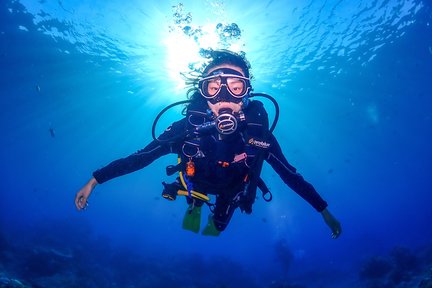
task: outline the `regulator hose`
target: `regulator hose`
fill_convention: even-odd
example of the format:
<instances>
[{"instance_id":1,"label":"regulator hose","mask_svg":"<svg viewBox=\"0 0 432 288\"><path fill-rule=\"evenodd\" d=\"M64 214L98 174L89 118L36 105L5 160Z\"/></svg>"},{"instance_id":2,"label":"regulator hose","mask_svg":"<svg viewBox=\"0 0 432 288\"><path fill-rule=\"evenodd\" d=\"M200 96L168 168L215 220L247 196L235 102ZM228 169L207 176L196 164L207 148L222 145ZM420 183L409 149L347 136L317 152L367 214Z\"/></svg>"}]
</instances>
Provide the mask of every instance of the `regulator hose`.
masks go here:
<instances>
[{"instance_id":1,"label":"regulator hose","mask_svg":"<svg viewBox=\"0 0 432 288\"><path fill-rule=\"evenodd\" d=\"M192 102L192 100L188 99L189 100L184 100L175 102L167 106L160 111L153 122L152 127L152 137L155 141L162 142L173 142L176 140L184 137L192 131L186 131L182 134L171 138L169 139L158 139L156 136L155 132L157 123L162 115L168 110L176 106ZM279 106L277 102L273 97L268 94L264 93L250 93L250 98L257 97L263 97L269 99L273 104L275 108L275 116L272 124L269 130L271 134L273 132L277 124L279 117ZM202 124L205 125L206 123Z\"/></svg>"}]
</instances>

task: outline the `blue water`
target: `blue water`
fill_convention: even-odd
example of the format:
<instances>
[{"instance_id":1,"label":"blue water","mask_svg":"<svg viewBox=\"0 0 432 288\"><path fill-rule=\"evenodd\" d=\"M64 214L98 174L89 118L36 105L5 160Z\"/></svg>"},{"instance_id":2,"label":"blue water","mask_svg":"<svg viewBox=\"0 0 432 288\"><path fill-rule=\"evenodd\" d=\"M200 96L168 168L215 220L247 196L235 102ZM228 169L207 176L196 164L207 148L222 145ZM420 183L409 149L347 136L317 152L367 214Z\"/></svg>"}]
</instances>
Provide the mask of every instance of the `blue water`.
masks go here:
<instances>
[{"instance_id":1,"label":"blue water","mask_svg":"<svg viewBox=\"0 0 432 288\"><path fill-rule=\"evenodd\" d=\"M430 1L413 0L361 1L218 1L184 2L166 1L99 1L77 0L59 1L3 0L0 5L0 194L0 276L16 278L38 287L368 287L358 274L370 256L386 257L396 246L415 251L432 245L431 173L432 169L432 9ZM118 158L131 154L151 141L150 129L154 118L163 107L186 96L178 73L187 70L187 63L196 61L197 48L208 45L243 50L251 63L254 91L270 93L279 101L281 113L275 133L288 159L329 203L329 208L343 225L342 237L334 241L320 215L288 188L267 165L262 174L274 195L272 203L256 200L253 215L236 213L229 227L219 238L209 238L180 229L185 206L183 198L171 203L161 198L162 181L169 181L164 168L176 161L175 155L164 157L145 169L96 187L86 212L76 212L73 203L74 196L95 170ZM184 26L214 30L217 23L237 24L241 31L240 37L212 38L204 32L198 40L181 32ZM159 129L180 117L174 109L159 123ZM270 103L265 104L272 118L274 114ZM190 12L191 22L184 20Z\"/></svg>"}]
</instances>

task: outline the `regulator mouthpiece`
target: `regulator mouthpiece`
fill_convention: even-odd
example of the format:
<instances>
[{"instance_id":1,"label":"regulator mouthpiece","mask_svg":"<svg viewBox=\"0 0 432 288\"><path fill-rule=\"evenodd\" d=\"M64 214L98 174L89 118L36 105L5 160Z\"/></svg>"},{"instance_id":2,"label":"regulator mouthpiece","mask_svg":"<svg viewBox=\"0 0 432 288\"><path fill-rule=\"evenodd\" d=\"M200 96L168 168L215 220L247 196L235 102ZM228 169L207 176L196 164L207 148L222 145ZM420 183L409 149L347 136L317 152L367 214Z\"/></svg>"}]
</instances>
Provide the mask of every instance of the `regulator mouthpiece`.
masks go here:
<instances>
[{"instance_id":1,"label":"regulator mouthpiece","mask_svg":"<svg viewBox=\"0 0 432 288\"><path fill-rule=\"evenodd\" d=\"M216 117L215 121L215 125L218 132L223 135L229 135L235 132L238 126L238 122L236 118L232 113L232 109L220 109L220 114Z\"/></svg>"}]
</instances>

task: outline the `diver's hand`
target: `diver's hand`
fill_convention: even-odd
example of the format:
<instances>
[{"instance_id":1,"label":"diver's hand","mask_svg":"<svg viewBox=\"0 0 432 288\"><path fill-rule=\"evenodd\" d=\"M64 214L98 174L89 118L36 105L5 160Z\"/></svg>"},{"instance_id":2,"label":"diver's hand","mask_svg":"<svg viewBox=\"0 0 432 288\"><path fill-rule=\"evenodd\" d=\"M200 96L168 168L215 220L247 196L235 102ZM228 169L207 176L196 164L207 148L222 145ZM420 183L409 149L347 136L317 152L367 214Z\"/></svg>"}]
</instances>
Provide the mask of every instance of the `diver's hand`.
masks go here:
<instances>
[{"instance_id":1,"label":"diver's hand","mask_svg":"<svg viewBox=\"0 0 432 288\"><path fill-rule=\"evenodd\" d=\"M83 210L87 207L88 203L88 199L95 186L98 184L95 178L94 177L90 179L86 185L82 187L80 191L78 191L75 197L75 205L78 210Z\"/></svg>"},{"instance_id":2,"label":"diver's hand","mask_svg":"<svg viewBox=\"0 0 432 288\"><path fill-rule=\"evenodd\" d=\"M321 213L324 219L325 223L329 226L332 231L332 238L335 239L339 237L342 231L340 222L326 209L324 209Z\"/></svg>"}]
</instances>

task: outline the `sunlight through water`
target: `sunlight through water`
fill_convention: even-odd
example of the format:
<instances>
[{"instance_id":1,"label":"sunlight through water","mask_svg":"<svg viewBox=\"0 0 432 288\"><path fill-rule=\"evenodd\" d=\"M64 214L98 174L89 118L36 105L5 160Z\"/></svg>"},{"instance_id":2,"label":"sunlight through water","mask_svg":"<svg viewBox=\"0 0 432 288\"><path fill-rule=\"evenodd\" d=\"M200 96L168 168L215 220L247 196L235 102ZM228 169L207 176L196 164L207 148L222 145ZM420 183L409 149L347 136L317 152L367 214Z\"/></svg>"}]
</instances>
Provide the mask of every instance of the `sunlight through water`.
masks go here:
<instances>
[{"instance_id":1,"label":"sunlight through water","mask_svg":"<svg viewBox=\"0 0 432 288\"><path fill-rule=\"evenodd\" d=\"M303 2L287 4L283 1L272 1L244 5L240 2L206 1L199 4L191 1L175 2L171 4L153 1L144 4L140 1L105 1L89 2L84 0L64 1L41 1L21 0L39 30L56 40L70 42L79 52L117 61L123 68L120 72L135 73L138 78L152 79L157 83L165 83L167 75L175 83L162 97L175 97L183 92L183 79L179 73L198 70L203 60L198 53L200 48L228 49L245 52L253 68L253 74L263 82L271 80L273 89L283 89L297 73L305 70L319 62L317 69L336 75L344 73L344 68L338 65L338 59L366 63L373 61L379 50L404 34L406 28L414 23L415 15L423 6L422 2L411 0L380 0L371 4L366 0L353 5L348 1L311 1L307 4ZM152 69L155 63L164 69ZM19 29L27 29L23 24ZM160 97L154 101L164 99Z\"/></svg>"}]
</instances>

